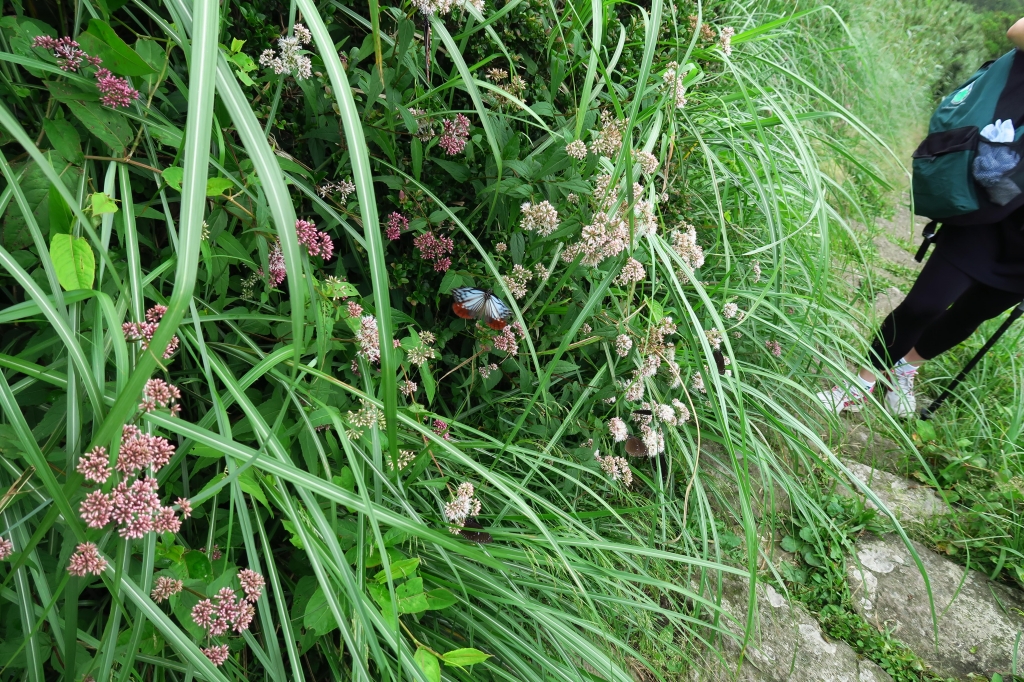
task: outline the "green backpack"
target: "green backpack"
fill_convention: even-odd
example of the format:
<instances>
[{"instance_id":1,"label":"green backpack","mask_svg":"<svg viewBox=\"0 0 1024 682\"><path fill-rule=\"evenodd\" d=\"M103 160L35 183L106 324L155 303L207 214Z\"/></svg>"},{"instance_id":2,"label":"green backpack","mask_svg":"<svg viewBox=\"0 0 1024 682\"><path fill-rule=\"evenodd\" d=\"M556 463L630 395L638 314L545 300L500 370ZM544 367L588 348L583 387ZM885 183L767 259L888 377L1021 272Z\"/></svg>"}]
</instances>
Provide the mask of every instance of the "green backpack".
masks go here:
<instances>
[{"instance_id":1,"label":"green backpack","mask_svg":"<svg viewBox=\"0 0 1024 682\"><path fill-rule=\"evenodd\" d=\"M985 64L966 82L944 98L930 119L929 134L913 154L913 174L912 185L915 213L945 224L974 225L998 222L1024 204L1024 192L1010 185L1013 199L1001 204L993 202L988 191L975 180L975 159L979 152L979 143L988 154L994 151L1023 158L1024 136L1024 52L1015 49L996 60ZM1016 133L1014 142L992 143L981 137L980 130L999 119L1013 121ZM1012 182L1024 190L1024 163L1020 163L999 180L1003 183Z\"/></svg>"}]
</instances>

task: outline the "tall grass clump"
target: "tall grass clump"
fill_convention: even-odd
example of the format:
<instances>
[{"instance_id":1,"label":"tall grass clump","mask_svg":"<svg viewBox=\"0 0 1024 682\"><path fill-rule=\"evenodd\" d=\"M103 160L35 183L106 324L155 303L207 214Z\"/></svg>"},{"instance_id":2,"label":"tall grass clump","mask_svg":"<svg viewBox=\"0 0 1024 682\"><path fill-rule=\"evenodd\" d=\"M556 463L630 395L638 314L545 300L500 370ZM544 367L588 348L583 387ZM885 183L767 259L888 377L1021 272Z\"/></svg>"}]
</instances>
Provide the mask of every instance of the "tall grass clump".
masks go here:
<instances>
[{"instance_id":1,"label":"tall grass clump","mask_svg":"<svg viewBox=\"0 0 1024 682\"><path fill-rule=\"evenodd\" d=\"M6 6L0 23L2 278L0 377L0 580L0 677L7 679L565 679L632 680L631 671L678 675L701 649L749 630L742 614L722 614L716 598L723 580L781 570L769 531L778 513L792 514L826 534L835 527L817 492L840 466L805 420L811 387L804 376L851 318L828 303L830 232L851 189L821 169L845 143L821 123L832 117L865 135L865 127L801 67L817 43L805 25L816 13L779 13L755 0L678 5L566 2L348 4L335 0L224 2L68 0ZM492 316L478 321L453 314L453 292L462 286L493 291ZM802 561L836 562L820 542L808 542Z\"/></svg>"}]
</instances>

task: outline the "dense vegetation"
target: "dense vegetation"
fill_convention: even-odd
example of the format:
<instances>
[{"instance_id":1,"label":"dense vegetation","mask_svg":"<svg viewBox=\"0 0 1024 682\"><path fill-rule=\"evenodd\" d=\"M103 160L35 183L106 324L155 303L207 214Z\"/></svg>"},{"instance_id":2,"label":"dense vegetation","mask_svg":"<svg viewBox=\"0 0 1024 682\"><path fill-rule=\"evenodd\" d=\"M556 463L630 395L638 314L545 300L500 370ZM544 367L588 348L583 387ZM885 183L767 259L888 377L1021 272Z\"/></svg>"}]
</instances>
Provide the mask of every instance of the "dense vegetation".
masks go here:
<instances>
[{"instance_id":1,"label":"dense vegetation","mask_svg":"<svg viewBox=\"0 0 1024 682\"><path fill-rule=\"evenodd\" d=\"M868 322L833 278L833 262L862 256L844 221L883 208L898 175L899 139L923 119L932 96L984 61L977 16L959 5L952 19L931 17L923 1L870 37L872 6L794 8L765 0L700 3L464 3L424 0L392 6L309 0L207 3L67 0L6 5L0 23L0 172L2 180L0 443L0 678L9 679L538 679L673 677L720 648L715 636L726 629L715 598L724 577L761 577L799 588L841 564L844 538L875 519L830 494L841 468L813 423L812 394L862 349ZM874 70L872 47L886 38L920 46L906 69ZM488 319L463 319L480 296L460 287L494 291ZM779 562L777 538L801 538L792 560ZM955 56L937 74L934 55L956 38ZM935 31L933 43L903 30L914 21ZM881 90L912 82L896 104ZM900 112L907 130L881 125ZM872 300L871 282L854 299Z\"/></svg>"}]
</instances>

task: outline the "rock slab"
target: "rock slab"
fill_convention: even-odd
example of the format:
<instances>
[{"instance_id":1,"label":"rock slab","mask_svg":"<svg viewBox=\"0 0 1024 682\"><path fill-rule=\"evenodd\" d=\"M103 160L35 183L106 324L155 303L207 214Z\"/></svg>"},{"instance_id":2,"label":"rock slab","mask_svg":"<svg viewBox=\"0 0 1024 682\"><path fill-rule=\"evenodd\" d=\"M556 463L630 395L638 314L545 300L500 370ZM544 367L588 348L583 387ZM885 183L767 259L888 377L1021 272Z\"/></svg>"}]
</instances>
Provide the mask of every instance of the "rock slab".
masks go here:
<instances>
[{"instance_id":1,"label":"rock slab","mask_svg":"<svg viewBox=\"0 0 1024 682\"><path fill-rule=\"evenodd\" d=\"M949 506L930 488L918 483L851 460L844 460L844 464L848 467L853 475L872 490L886 508L892 511L903 524L922 523L935 516L946 514L950 512ZM866 500L865 506L872 509L878 508L872 501ZM841 488L839 494L848 494L847 489Z\"/></svg>"},{"instance_id":2,"label":"rock slab","mask_svg":"<svg viewBox=\"0 0 1024 682\"><path fill-rule=\"evenodd\" d=\"M845 642L826 640L816 619L800 604L791 603L771 586L759 583L757 587L757 616L740 671L721 665L717 660L710 664L697 679L703 682L723 682L727 680L742 682L892 682L892 678L875 663L859 657ZM726 579L723 589L722 607L736 620L724 623L724 627L742 640L743 626L746 622L748 583L737 579ZM723 638L723 647L729 661L738 661L741 644L730 638Z\"/></svg>"},{"instance_id":3,"label":"rock slab","mask_svg":"<svg viewBox=\"0 0 1024 682\"><path fill-rule=\"evenodd\" d=\"M924 581L909 551L897 535L866 539L856 544L856 559L849 562L848 579L855 608L864 618L881 629L885 628L927 662L939 676L967 679L973 674L989 679L994 671L1005 675L1010 669L1017 632L1024 630L1024 594L993 582L977 571L971 571L916 543L914 547L922 561L930 581L938 620L938 645L934 641L932 617Z\"/></svg>"}]
</instances>

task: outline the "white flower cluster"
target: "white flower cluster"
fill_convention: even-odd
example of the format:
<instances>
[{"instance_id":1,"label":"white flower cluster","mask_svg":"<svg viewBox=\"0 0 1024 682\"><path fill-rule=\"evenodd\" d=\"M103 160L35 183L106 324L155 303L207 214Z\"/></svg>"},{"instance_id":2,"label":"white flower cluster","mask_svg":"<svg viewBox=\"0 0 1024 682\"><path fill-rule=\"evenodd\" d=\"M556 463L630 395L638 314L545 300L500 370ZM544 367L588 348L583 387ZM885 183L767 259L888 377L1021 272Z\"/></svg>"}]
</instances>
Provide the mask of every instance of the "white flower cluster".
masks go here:
<instances>
[{"instance_id":1,"label":"white flower cluster","mask_svg":"<svg viewBox=\"0 0 1024 682\"><path fill-rule=\"evenodd\" d=\"M549 202L545 200L535 204L528 202L522 204L521 208L522 218L520 226L527 231L534 231L544 238L559 229L559 218L556 208Z\"/></svg>"},{"instance_id":2,"label":"white flower cluster","mask_svg":"<svg viewBox=\"0 0 1024 682\"><path fill-rule=\"evenodd\" d=\"M446 519L455 526L449 529L454 534L459 534L467 519L478 515L481 510L481 501L474 497L474 486L467 482L459 485L456 494L451 501L444 506L444 512Z\"/></svg>"},{"instance_id":3,"label":"white flower cluster","mask_svg":"<svg viewBox=\"0 0 1024 682\"><path fill-rule=\"evenodd\" d=\"M281 37L278 41L279 54L270 49L264 50L259 59L260 66L272 68L276 74L293 74L297 80L303 80L312 77L310 58L301 54L303 45L309 44L312 40L311 33L301 24L294 24L293 29L293 36Z\"/></svg>"},{"instance_id":4,"label":"white flower cluster","mask_svg":"<svg viewBox=\"0 0 1024 682\"><path fill-rule=\"evenodd\" d=\"M633 479L632 473L626 458L610 455L602 457L598 451L595 451L595 458L604 472L610 476L613 480L621 480L624 486L628 488L631 484Z\"/></svg>"}]
</instances>

